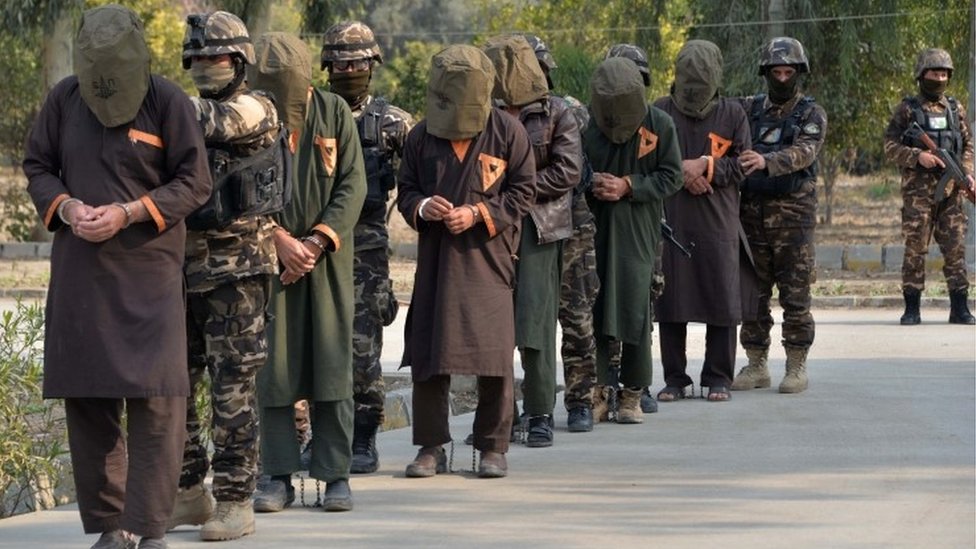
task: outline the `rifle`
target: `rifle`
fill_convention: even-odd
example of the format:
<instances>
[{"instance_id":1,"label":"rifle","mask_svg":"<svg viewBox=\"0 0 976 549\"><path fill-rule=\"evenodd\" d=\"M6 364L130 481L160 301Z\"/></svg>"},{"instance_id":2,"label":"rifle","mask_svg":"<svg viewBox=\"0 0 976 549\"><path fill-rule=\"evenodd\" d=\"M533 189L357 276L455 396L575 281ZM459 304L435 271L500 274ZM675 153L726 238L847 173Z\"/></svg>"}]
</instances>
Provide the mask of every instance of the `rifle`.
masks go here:
<instances>
[{"instance_id":1,"label":"rifle","mask_svg":"<svg viewBox=\"0 0 976 549\"><path fill-rule=\"evenodd\" d=\"M672 244L687 257L691 258L692 255L690 250L681 244L676 238L672 227L668 224L666 220L662 219L660 223L661 231L662 236ZM689 247L693 247L695 246L694 242L689 243Z\"/></svg>"},{"instance_id":2,"label":"rifle","mask_svg":"<svg viewBox=\"0 0 976 549\"><path fill-rule=\"evenodd\" d=\"M909 130L913 136L919 139L929 152L937 156L943 163L945 167L943 174L936 186L934 197L936 204L941 203L945 198L945 189L949 180L955 180L966 197L971 203L976 203L976 194L965 173L953 155L944 148L939 148L931 138L917 123L913 122Z\"/></svg>"}]
</instances>

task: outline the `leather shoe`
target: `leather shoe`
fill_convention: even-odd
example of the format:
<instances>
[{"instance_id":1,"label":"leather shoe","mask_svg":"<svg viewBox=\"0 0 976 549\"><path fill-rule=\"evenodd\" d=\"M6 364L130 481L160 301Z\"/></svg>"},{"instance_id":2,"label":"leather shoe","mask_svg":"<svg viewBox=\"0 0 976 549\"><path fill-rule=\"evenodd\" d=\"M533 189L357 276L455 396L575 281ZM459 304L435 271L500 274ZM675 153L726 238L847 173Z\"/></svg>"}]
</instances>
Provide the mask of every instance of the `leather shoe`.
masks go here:
<instances>
[{"instance_id":1,"label":"leather shoe","mask_svg":"<svg viewBox=\"0 0 976 549\"><path fill-rule=\"evenodd\" d=\"M499 478L507 476L507 462L504 453L489 451L482 451L480 455L480 462L477 473L478 478Z\"/></svg>"},{"instance_id":2,"label":"leather shoe","mask_svg":"<svg viewBox=\"0 0 976 549\"><path fill-rule=\"evenodd\" d=\"M135 537L130 533L121 529L117 529L112 531L102 533L94 545L91 546L91 549L135 549L136 545Z\"/></svg>"},{"instance_id":3,"label":"leather shoe","mask_svg":"<svg viewBox=\"0 0 976 549\"><path fill-rule=\"evenodd\" d=\"M324 510L328 512L338 512L349 511L353 509L353 502L352 495L348 480L344 479L338 479L327 483L322 505Z\"/></svg>"},{"instance_id":4,"label":"leather shoe","mask_svg":"<svg viewBox=\"0 0 976 549\"><path fill-rule=\"evenodd\" d=\"M553 443L553 420L551 415L531 416L528 421L528 432L526 442L526 447L550 447Z\"/></svg>"},{"instance_id":5,"label":"leather shoe","mask_svg":"<svg viewBox=\"0 0 976 549\"><path fill-rule=\"evenodd\" d=\"M567 426L569 432L589 432L593 430L593 418L592 409L587 406L582 406L570 409L568 413Z\"/></svg>"},{"instance_id":6,"label":"leather shoe","mask_svg":"<svg viewBox=\"0 0 976 549\"><path fill-rule=\"evenodd\" d=\"M640 407L643 413L654 413L658 412L658 403L650 393L649 388L645 387L641 393L640 402Z\"/></svg>"},{"instance_id":7,"label":"leather shoe","mask_svg":"<svg viewBox=\"0 0 976 549\"><path fill-rule=\"evenodd\" d=\"M431 477L439 473L445 473L447 470L447 460L446 453L442 446L437 446L433 447L425 447L420 449L414 461L407 466L405 472L406 477L415 478L422 478Z\"/></svg>"}]
</instances>

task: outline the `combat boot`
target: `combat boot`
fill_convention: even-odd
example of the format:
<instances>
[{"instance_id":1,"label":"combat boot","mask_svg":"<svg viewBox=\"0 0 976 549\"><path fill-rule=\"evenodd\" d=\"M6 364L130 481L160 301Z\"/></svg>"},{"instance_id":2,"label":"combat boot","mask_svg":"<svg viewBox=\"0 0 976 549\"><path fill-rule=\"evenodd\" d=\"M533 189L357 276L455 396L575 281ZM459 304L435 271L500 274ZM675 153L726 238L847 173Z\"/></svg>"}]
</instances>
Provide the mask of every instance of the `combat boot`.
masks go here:
<instances>
[{"instance_id":1,"label":"combat boot","mask_svg":"<svg viewBox=\"0 0 976 549\"><path fill-rule=\"evenodd\" d=\"M917 325L921 323L920 314L920 304L921 292L919 289L908 287L903 290L903 295L905 303L905 311L900 320L900 325Z\"/></svg>"},{"instance_id":2,"label":"combat boot","mask_svg":"<svg viewBox=\"0 0 976 549\"><path fill-rule=\"evenodd\" d=\"M976 320L969 310L967 302L968 293L968 289L963 289L959 290L954 290L949 292L951 310L950 310L949 323L956 324L971 325L976 324Z\"/></svg>"},{"instance_id":3,"label":"combat boot","mask_svg":"<svg viewBox=\"0 0 976 549\"><path fill-rule=\"evenodd\" d=\"M204 524L200 531L200 539L206 541L216 541L237 539L255 532L254 512L250 501L235 502L229 501L218 501L213 517Z\"/></svg>"},{"instance_id":4,"label":"combat boot","mask_svg":"<svg viewBox=\"0 0 976 549\"><path fill-rule=\"evenodd\" d=\"M747 347L746 352L748 359L748 364L740 370L739 374L735 378L731 386L731 390L750 390L756 388L768 388L771 384L771 379L767 364L768 358L768 349L748 349Z\"/></svg>"},{"instance_id":5,"label":"combat boot","mask_svg":"<svg viewBox=\"0 0 976 549\"><path fill-rule=\"evenodd\" d=\"M592 414L594 423L605 422L609 421L609 403L607 396L608 387L604 385L596 385L593 390L592 405Z\"/></svg>"},{"instance_id":6,"label":"combat boot","mask_svg":"<svg viewBox=\"0 0 976 549\"><path fill-rule=\"evenodd\" d=\"M357 414L355 419L352 446L352 459L350 472L356 474L374 473L379 468L378 453L376 447L376 436L379 425L371 416L373 414Z\"/></svg>"},{"instance_id":7,"label":"combat boot","mask_svg":"<svg viewBox=\"0 0 976 549\"><path fill-rule=\"evenodd\" d=\"M778 389L780 393L797 393L805 391L808 386L808 380L806 372L806 362L808 351L806 348L786 347L786 373Z\"/></svg>"},{"instance_id":8,"label":"combat boot","mask_svg":"<svg viewBox=\"0 0 976 549\"><path fill-rule=\"evenodd\" d=\"M214 506L213 499L202 482L196 485L186 488L180 488L177 493L173 511L167 525L167 530L171 530L180 525L201 525L208 521L213 514Z\"/></svg>"},{"instance_id":9,"label":"combat boot","mask_svg":"<svg viewBox=\"0 0 976 549\"><path fill-rule=\"evenodd\" d=\"M636 424L643 423L643 413L640 404L641 388L631 388L623 387L619 393L617 419L617 423L624 424Z\"/></svg>"},{"instance_id":10,"label":"combat boot","mask_svg":"<svg viewBox=\"0 0 976 549\"><path fill-rule=\"evenodd\" d=\"M553 443L553 419L552 415L535 415L528 418L528 431L525 445L528 447L550 447Z\"/></svg>"}]
</instances>

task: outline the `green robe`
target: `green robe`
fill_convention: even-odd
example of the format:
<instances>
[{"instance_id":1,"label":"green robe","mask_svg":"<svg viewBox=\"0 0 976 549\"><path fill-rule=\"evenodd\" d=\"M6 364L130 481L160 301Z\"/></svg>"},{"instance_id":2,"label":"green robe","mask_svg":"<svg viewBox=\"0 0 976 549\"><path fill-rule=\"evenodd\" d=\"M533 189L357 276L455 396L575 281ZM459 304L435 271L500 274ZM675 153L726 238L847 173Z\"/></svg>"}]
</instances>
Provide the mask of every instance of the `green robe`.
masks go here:
<instances>
[{"instance_id":1,"label":"green robe","mask_svg":"<svg viewBox=\"0 0 976 549\"><path fill-rule=\"evenodd\" d=\"M298 145L293 167L293 194L289 206L277 216L278 223L296 238L309 234L314 230L328 237L329 247L334 249L323 254L314 270L289 286L284 286L275 278L271 302L271 319L268 324L269 342L269 361L258 377L259 401L262 407L289 406L298 400L337 401L352 398L353 388L352 364L352 334L354 303L353 274L353 228L359 216L366 193L366 179L361 148L354 119L348 106L339 96L314 89L304 125L298 136Z\"/></svg>"},{"instance_id":2,"label":"green robe","mask_svg":"<svg viewBox=\"0 0 976 549\"><path fill-rule=\"evenodd\" d=\"M594 307L594 330L596 334L612 337L636 346L649 339L651 295L650 290L657 246L661 237L660 224L664 199L682 188L681 157L674 125L670 117L659 109L649 106L641 127L630 140L619 145L610 142L592 120L583 134L583 150L595 172L610 173L619 177L628 176L632 184L632 195L617 202L600 201L588 193L587 198L597 226L596 242L597 270L601 283L601 289Z\"/></svg>"}]
</instances>

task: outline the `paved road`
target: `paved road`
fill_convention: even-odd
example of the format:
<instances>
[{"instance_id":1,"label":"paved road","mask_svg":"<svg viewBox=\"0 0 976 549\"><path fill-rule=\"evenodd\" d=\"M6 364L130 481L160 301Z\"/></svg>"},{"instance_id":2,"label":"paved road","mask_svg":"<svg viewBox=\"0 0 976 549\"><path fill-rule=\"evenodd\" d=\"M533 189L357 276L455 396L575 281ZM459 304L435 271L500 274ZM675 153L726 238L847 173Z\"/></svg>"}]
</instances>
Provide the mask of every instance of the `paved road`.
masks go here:
<instances>
[{"instance_id":1,"label":"paved road","mask_svg":"<svg viewBox=\"0 0 976 549\"><path fill-rule=\"evenodd\" d=\"M302 507L258 517L256 534L221 546L262 548L361 547L490 547L520 545L531 547L849 547L853 548L926 547L972 548L976 542L976 400L976 328L945 325L945 311L924 310L925 324L911 329L895 325L899 312L891 309L817 310L818 340L810 359L811 389L800 395L780 395L769 389L736 394L728 404L691 400L661 405L661 411L639 426L600 424L591 434L566 433L564 411L557 415L556 445L546 450L515 446L509 453L510 476L500 480L482 480L465 473L422 479L403 479L403 468L413 457L409 428L380 434L381 467L378 473L353 479L356 511L333 515ZM75 506L0 520L0 547L74 548L93 543L95 536L83 537ZM194 529L185 528L168 536L173 549L201 547ZM689 369L697 374L701 358L701 333L693 330ZM451 430L458 440L468 434L472 416L454 417ZM471 469L471 451L461 446L453 466ZM780 376L783 352L773 349L775 384ZM308 482L306 496L313 500L314 483Z\"/></svg>"}]
</instances>

